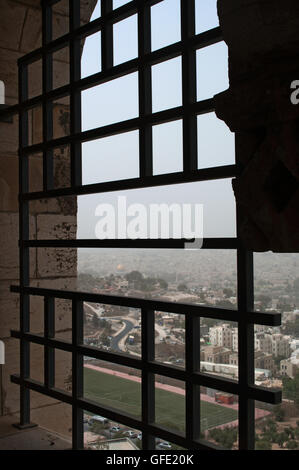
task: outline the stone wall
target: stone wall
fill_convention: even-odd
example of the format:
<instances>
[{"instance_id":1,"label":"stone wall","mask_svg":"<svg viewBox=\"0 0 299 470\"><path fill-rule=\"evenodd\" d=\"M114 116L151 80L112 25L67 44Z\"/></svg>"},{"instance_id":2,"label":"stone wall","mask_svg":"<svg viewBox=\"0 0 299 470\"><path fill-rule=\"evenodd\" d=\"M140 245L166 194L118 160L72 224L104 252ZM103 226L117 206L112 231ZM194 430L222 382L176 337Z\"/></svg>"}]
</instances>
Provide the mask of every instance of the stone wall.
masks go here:
<instances>
[{"instance_id":1,"label":"stone wall","mask_svg":"<svg viewBox=\"0 0 299 470\"><path fill-rule=\"evenodd\" d=\"M2 369L0 400L0 414L15 414L18 422L19 400L19 387L10 383L10 375L19 372L19 341L10 338L10 329L19 329L19 300L17 295L9 293L10 284L18 284L19 272L18 245L18 158L17 154L18 138L18 119L15 115L12 123L0 122L0 317L0 338L4 341L6 349L6 362ZM0 31L0 80L4 81L6 92L6 105L17 104L18 85L17 80L17 59L41 45L41 17L40 0L1 0ZM76 215L77 207L75 198L62 198L55 200L36 201L30 205L30 238L76 238ZM77 261L76 250L31 249L30 272L32 286L45 286L59 288L76 288ZM38 394L32 393L31 405L32 409L32 421L59 432L68 434L71 430L71 411L70 407ZM69 185L69 148L59 148L54 151L55 188ZM53 125L54 137L59 137L68 133L69 109L67 100L55 102L53 109ZM71 315L71 303L59 301L56 305L56 335L61 338L70 338ZM58 352L56 356L56 385L69 390L69 378L71 370L71 354ZM53 26L53 38L68 32L68 1L63 0L54 7ZM69 75L68 50L54 54L54 87L67 82ZM42 181L42 155L34 155L29 157L29 182L31 191L41 190ZM31 299L30 310L31 333L43 333L43 298L36 297ZM29 144L41 141L42 134L41 121L41 108L34 108L29 115ZM31 345L31 369L33 378L43 381L43 351L41 346ZM29 67L29 89L30 97L41 93L41 60ZM95 0L81 0L82 23L86 23L89 19L96 2Z\"/></svg>"},{"instance_id":2,"label":"stone wall","mask_svg":"<svg viewBox=\"0 0 299 470\"><path fill-rule=\"evenodd\" d=\"M299 45L299 4L297 0L218 0L218 12L221 26L229 51L229 72L230 86L228 90L216 96L216 113L236 134L236 153L241 175L233 181L233 187L240 210L241 230L240 234L246 246L255 251L299 252L299 226L298 222L299 204L299 133L299 105L294 106L290 99L292 82L299 79L299 64L297 56Z\"/></svg>"}]
</instances>

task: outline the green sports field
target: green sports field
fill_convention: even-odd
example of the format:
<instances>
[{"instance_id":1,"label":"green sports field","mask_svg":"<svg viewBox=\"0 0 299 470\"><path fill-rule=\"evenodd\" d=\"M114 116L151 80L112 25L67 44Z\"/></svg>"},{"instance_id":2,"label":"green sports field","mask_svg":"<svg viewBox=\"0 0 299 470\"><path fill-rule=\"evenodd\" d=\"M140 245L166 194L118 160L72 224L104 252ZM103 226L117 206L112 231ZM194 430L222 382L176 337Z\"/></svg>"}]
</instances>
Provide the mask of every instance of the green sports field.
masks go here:
<instances>
[{"instance_id":1,"label":"green sports field","mask_svg":"<svg viewBox=\"0 0 299 470\"><path fill-rule=\"evenodd\" d=\"M100 372L92 369L84 368L84 394L85 398L95 401L100 405L114 408L139 418L141 414L141 384L133 381ZM156 389L156 422L163 426L183 431L185 427L185 396L159 389ZM202 432L206 429L230 422L237 419L237 411L217 404L201 401L201 414Z\"/></svg>"}]
</instances>

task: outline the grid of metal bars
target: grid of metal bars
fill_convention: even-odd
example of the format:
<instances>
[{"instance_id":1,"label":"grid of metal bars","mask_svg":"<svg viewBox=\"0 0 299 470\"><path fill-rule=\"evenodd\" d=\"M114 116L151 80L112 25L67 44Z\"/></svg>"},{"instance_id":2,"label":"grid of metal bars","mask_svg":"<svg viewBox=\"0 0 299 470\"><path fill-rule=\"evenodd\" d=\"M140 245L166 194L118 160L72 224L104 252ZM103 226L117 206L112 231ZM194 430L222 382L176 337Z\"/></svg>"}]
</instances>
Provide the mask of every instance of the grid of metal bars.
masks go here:
<instances>
[{"instance_id":1,"label":"grid of metal bars","mask_svg":"<svg viewBox=\"0 0 299 470\"><path fill-rule=\"evenodd\" d=\"M197 115L213 111L213 99L197 102L196 93L196 50L221 41L221 29L217 28L195 35L195 0L181 0L181 41L153 52L151 50L151 6L164 0L133 0L114 10L112 0L101 0L101 17L80 27L80 1L69 0L69 32L52 41L52 7L58 0L43 0L43 34L42 47L19 60L19 104L6 110L6 115L19 112L20 232L20 284L10 289L20 294L20 331L12 331L12 337L20 339L20 374L10 377L13 382L20 385L21 426L30 426L30 389L71 405L73 412L73 449L83 449L83 410L98 414L120 423L142 431L143 449L155 449L155 437L162 438L188 449L218 449L214 445L200 439L200 385L237 395L239 400L239 449L254 449L254 400L275 404L281 401L281 392L258 387L254 383L254 324L277 326L281 321L280 314L253 312L253 255L242 246L237 232L237 239L204 239L203 249L236 249L237 255L238 309L232 310L135 298L30 287L29 280L29 247L63 247L184 248L184 240L105 240L29 240L29 202L36 199L54 198L59 196L88 194L233 177L243 170L236 165L197 170ZM85 345L83 339L83 305L84 301L142 309L142 352L141 359L104 351ZM112 135L133 130L139 130L140 160L140 178L104 183L82 185L81 158L81 142ZM83 397L83 360L85 356L131 367L142 372L142 419L137 419L123 412L96 403ZM132 72L139 72L139 117L83 132L81 130L81 91ZM239 380L235 381L200 372L200 317L237 322L239 335ZM185 315L186 338L186 369L155 362L154 345L154 311L178 313ZM152 125L178 119L183 120L183 172L153 176L152 151ZM185 433L171 431L155 424L155 374L178 379L184 382L186 387L186 418ZM152 114L151 66L178 56L182 56L182 106ZM134 14L138 14L138 58L113 66L113 24ZM102 71L84 79L80 79L81 39L97 31L102 31ZM71 184L69 188L53 189L53 149L69 143L71 150ZM53 139L52 100L70 95L70 136ZM72 300L72 341L63 341L55 338L55 298ZM71 352L72 356L72 394L55 388L55 349ZM66 85L52 90L52 53L68 45L70 52L70 82ZM28 155L43 152L43 191L30 193L28 186ZM38 104L43 105L43 140L41 144L28 145L28 110ZM31 334L29 322L29 298L35 296L44 296L44 335ZM30 342L44 346L44 384L30 378ZM42 95L28 99L28 65L42 58Z\"/></svg>"}]
</instances>

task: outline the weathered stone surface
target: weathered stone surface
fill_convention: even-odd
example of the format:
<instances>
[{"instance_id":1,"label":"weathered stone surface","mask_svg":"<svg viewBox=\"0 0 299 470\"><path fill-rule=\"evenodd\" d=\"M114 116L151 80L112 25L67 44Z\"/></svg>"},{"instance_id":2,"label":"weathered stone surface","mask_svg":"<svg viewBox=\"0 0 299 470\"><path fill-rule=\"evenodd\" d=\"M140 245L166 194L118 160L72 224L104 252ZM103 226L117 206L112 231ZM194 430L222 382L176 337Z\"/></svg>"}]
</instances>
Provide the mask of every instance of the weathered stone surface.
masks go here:
<instances>
[{"instance_id":1,"label":"weathered stone surface","mask_svg":"<svg viewBox=\"0 0 299 470\"><path fill-rule=\"evenodd\" d=\"M53 87L56 88L69 84L69 64L63 61L56 60L54 61L53 62ZM64 52L67 53L67 50Z\"/></svg>"},{"instance_id":2,"label":"weathered stone surface","mask_svg":"<svg viewBox=\"0 0 299 470\"><path fill-rule=\"evenodd\" d=\"M0 238L0 245L2 249L0 265L0 279L19 279L19 263L18 240L19 236L18 231L18 221L19 215L16 213L6 213L2 212L0 215L0 223L1 227ZM31 277L35 277L36 267L35 249L31 249L30 270ZM32 216L30 219L30 227L31 233L35 233L35 221Z\"/></svg>"},{"instance_id":3,"label":"weathered stone surface","mask_svg":"<svg viewBox=\"0 0 299 470\"><path fill-rule=\"evenodd\" d=\"M70 110L69 105L55 104L54 103L53 110L53 136L54 138L58 138L63 137L69 135L70 131Z\"/></svg>"},{"instance_id":4,"label":"weathered stone surface","mask_svg":"<svg viewBox=\"0 0 299 470\"><path fill-rule=\"evenodd\" d=\"M53 21L52 25L53 31L53 39L55 39L68 33L69 31L69 20L67 16L55 13L53 16Z\"/></svg>"},{"instance_id":5,"label":"weathered stone surface","mask_svg":"<svg viewBox=\"0 0 299 470\"><path fill-rule=\"evenodd\" d=\"M54 151L54 184L55 188L70 187L71 183L71 171L70 152L69 145L64 147L56 148ZM73 198L74 204L72 210L70 206L70 213L75 214L77 205L76 202L76 198ZM69 202L71 199L69 197Z\"/></svg>"},{"instance_id":6,"label":"weathered stone surface","mask_svg":"<svg viewBox=\"0 0 299 470\"><path fill-rule=\"evenodd\" d=\"M4 123L6 122L0 124L0 151L3 156L4 153L7 159L12 155L16 155L18 146L18 120L16 116L13 117L13 123ZM8 162L6 164L9 168ZM0 62L1 64L1 59Z\"/></svg>"},{"instance_id":7,"label":"weathered stone surface","mask_svg":"<svg viewBox=\"0 0 299 470\"><path fill-rule=\"evenodd\" d=\"M54 103L53 108L52 114L53 118L53 138L57 138L62 137L69 135L70 115L69 109L69 105L63 104L58 104ZM32 133L30 136L30 143L34 144L38 143L42 141L43 134L42 119L42 109L40 106L33 109L30 113L29 119L30 125L32 122Z\"/></svg>"},{"instance_id":8,"label":"weathered stone surface","mask_svg":"<svg viewBox=\"0 0 299 470\"><path fill-rule=\"evenodd\" d=\"M10 285L18 285L18 280L0 281L0 339L9 338L11 329L19 330L19 295L10 292ZM71 301L62 299L55 299L55 330L58 335L67 334L67 339L71 340L72 312L72 308ZM30 332L37 334L43 334L44 328L44 301L43 297L37 296L30 296ZM33 286L75 290L77 278L64 278L62 279L47 279L43 280L31 279L31 285Z\"/></svg>"},{"instance_id":9,"label":"weathered stone surface","mask_svg":"<svg viewBox=\"0 0 299 470\"><path fill-rule=\"evenodd\" d=\"M238 202L245 208L248 219L242 231L244 239L248 247L258 251L269 249L273 251L289 251L291 246L295 250L299 245L299 230L296 217L296 208L299 202L299 186L296 174L292 177L292 167L289 167L287 155L283 142L278 134L274 132L269 134L263 143L247 165L242 175L233 182L234 191ZM264 238L258 239L256 232L258 228ZM274 170L273 182L269 180ZM294 173L299 172L296 167ZM290 187L294 181L294 188ZM250 221L253 226L250 230ZM278 168L275 176L275 168Z\"/></svg>"},{"instance_id":10,"label":"weathered stone surface","mask_svg":"<svg viewBox=\"0 0 299 470\"><path fill-rule=\"evenodd\" d=\"M19 47L22 52L27 53L41 46L42 39L41 16L41 10L33 8L28 8L26 13L26 17L23 28L23 31Z\"/></svg>"},{"instance_id":11,"label":"weathered stone surface","mask_svg":"<svg viewBox=\"0 0 299 470\"><path fill-rule=\"evenodd\" d=\"M40 278L70 277L76 275L77 251L76 249L66 249L44 248L37 248L37 276Z\"/></svg>"},{"instance_id":12,"label":"weathered stone surface","mask_svg":"<svg viewBox=\"0 0 299 470\"><path fill-rule=\"evenodd\" d=\"M18 157L14 155L9 156L0 154L0 212L7 212L9 211L14 212L18 212L18 199L17 192L14 188L18 188Z\"/></svg>"},{"instance_id":13,"label":"weathered stone surface","mask_svg":"<svg viewBox=\"0 0 299 470\"><path fill-rule=\"evenodd\" d=\"M3 367L3 386L4 410L5 414L11 414L19 411L19 388L20 387L10 382L10 374L19 374L19 341L12 338L8 338L4 339L5 345L6 363ZM30 353L31 378L41 381L43 381L43 347L38 345L32 344L30 348ZM68 386L70 371L70 362L64 357L60 357L58 361L55 362L56 368L56 377L59 379L57 383L62 385L64 390L66 390ZM45 411L45 406L59 403L59 402L40 394L32 392L31 395L31 410L42 407ZM63 423L60 423L56 414L57 426L63 426ZM42 409L40 415L43 415Z\"/></svg>"},{"instance_id":14,"label":"weathered stone surface","mask_svg":"<svg viewBox=\"0 0 299 470\"><path fill-rule=\"evenodd\" d=\"M55 301L55 331L57 336L71 340L72 313L72 309L71 300L57 299ZM37 287L41 287L65 290L76 290L77 280L78 278L75 277L71 278L39 279L32 280L31 282L32 286ZM32 312L35 319L35 325L37 322L36 318L43 310L43 300L39 297L31 297L35 301L32 307ZM67 335L65 337L60 335Z\"/></svg>"},{"instance_id":15,"label":"weathered stone surface","mask_svg":"<svg viewBox=\"0 0 299 470\"><path fill-rule=\"evenodd\" d=\"M0 338L6 338L10 337L10 329L19 329L19 295L13 294L10 291L10 284L18 284L18 280L13 281L1 281L0 284Z\"/></svg>"},{"instance_id":16,"label":"weathered stone surface","mask_svg":"<svg viewBox=\"0 0 299 470\"><path fill-rule=\"evenodd\" d=\"M19 295L9 293L9 285L18 283L18 204L17 200L18 188L18 118L14 117L13 123L0 123L0 215L1 233L0 242L2 247L0 269L0 338L6 338L6 363L3 368L3 401L4 413L17 413L19 409L19 387L11 383L10 374L19 372L19 341L9 338L10 328L19 329ZM16 104L18 97L18 74L17 61L23 54L39 46L41 42L41 0L3 0L1 4L0 29L0 54L1 76L6 88L6 104ZM30 235L33 239L36 235L35 216L37 216L40 230L39 234L44 238L66 236L74 236L77 207L76 197L52 199L30 202ZM37 263L35 249L31 249L31 285L64 289L76 289L76 250L59 250L49 256L39 252L39 258ZM39 394L31 393L32 420L54 430L67 434L71 431L71 408ZM70 157L68 148L54 150L54 179L55 187L64 187L70 184ZM71 339L71 304L60 299L55 306L55 323L57 336ZM69 64L69 52L67 48L54 55L54 86L59 86L68 82ZM43 298L36 296L30 298L30 332L42 334L44 326ZM55 138L68 134L68 103L61 102L54 105L53 113ZM38 191L42 189L42 155L31 155L29 159L29 177L30 191ZM54 6L54 35L61 35L68 31L68 0L64 0ZM29 144L40 142L42 138L42 118L41 107L29 112ZM41 62L29 66L29 96L35 96L41 92ZM70 360L64 357L57 357L57 383L66 389L70 371ZM41 347L32 346L31 365L36 379L43 380L43 356ZM97 0L85 0L80 3L82 24L88 21ZM47 232L47 221L41 214L55 214L49 223L54 219L53 232ZM36 274L50 277L36 278Z\"/></svg>"},{"instance_id":17,"label":"weathered stone surface","mask_svg":"<svg viewBox=\"0 0 299 470\"><path fill-rule=\"evenodd\" d=\"M39 60L34 62L28 66L28 97L30 98L41 95L42 93L42 61L41 59Z\"/></svg>"},{"instance_id":18,"label":"weathered stone surface","mask_svg":"<svg viewBox=\"0 0 299 470\"><path fill-rule=\"evenodd\" d=\"M31 416L32 422L36 423L45 428L58 433L64 436L71 437L72 425L72 410L70 405L52 400L50 400L47 407L43 406L39 408L34 408L31 412Z\"/></svg>"},{"instance_id":19,"label":"weathered stone surface","mask_svg":"<svg viewBox=\"0 0 299 470\"><path fill-rule=\"evenodd\" d=\"M237 134L236 159L242 172L232 183L241 214L240 227L241 238L248 249L258 251L299 252L299 229L297 221L299 210L299 144L298 139L299 117L299 106L294 106L291 101L291 83L299 77L299 67L297 59L297 53L299 45L299 5L297 1L289 0L285 2L262 0L244 0L237 2L230 0L218 0L218 11L220 19L220 25L229 48L229 67L230 89L215 96L216 114Z\"/></svg>"},{"instance_id":20,"label":"weathered stone surface","mask_svg":"<svg viewBox=\"0 0 299 470\"><path fill-rule=\"evenodd\" d=\"M77 225L75 216L55 215L48 214L46 215L42 214L37 216L36 222L37 230L37 239L76 239Z\"/></svg>"},{"instance_id":21,"label":"weathered stone surface","mask_svg":"<svg viewBox=\"0 0 299 470\"><path fill-rule=\"evenodd\" d=\"M73 249L54 249L50 248L46 249L40 248L37 251L37 255L38 277L55 277L64 276L68 277L72 276L76 276L77 270L77 250ZM74 216L40 215L37 216L38 238L43 239L47 238L52 239L74 239L76 236L76 220Z\"/></svg>"},{"instance_id":22,"label":"weathered stone surface","mask_svg":"<svg viewBox=\"0 0 299 470\"><path fill-rule=\"evenodd\" d=\"M18 94L18 82L17 78L18 76L17 61L22 55L22 53L8 49L0 48L1 79L5 85L6 102L10 104L14 104L17 102ZM11 99L9 102L9 97ZM1 127L3 125L1 122Z\"/></svg>"},{"instance_id":23,"label":"weathered stone surface","mask_svg":"<svg viewBox=\"0 0 299 470\"><path fill-rule=\"evenodd\" d=\"M18 374L19 372L20 359L19 354L20 354L19 341L10 338L3 339L5 346L5 363L2 368L2 394L3 406L4 414L8 414L13 413L19 410L19 387L11 383L10 378L10 374Z\"/></svg>"},{"instance_id":24,"label":"weathered stone surface","mask_svg":"<svg viewBox=\"0 0 299 470\"><path fill-rule=\"evenodd\" d=\"M1 4L1 23L0 46L2 48L6 48L9 50L18 50L22 34L24 21L26 12L26 8L19 4L11 1L6 1L5 6ZM13 35L12 32L12 24L13 26Z\"/></svg>"},{"instance_id":25,"label":"weathered stone surface","mask_svg":"<svg viewBox=\"0 0 299 470\"><path fill-rule=\"evenodd\" d=\"M269 51L278 50L284 44L291 45L293 41L298 41L298 31L299 5L297 0L286 0L284 3L279 0L242 0L237 2L233 0L218 0L218 12L220 19L220 23L224 38L230 49L230 55L233 59L240 58L249 65L251 61L248 57L261 56Z\"/></svg>"}]
</instances>

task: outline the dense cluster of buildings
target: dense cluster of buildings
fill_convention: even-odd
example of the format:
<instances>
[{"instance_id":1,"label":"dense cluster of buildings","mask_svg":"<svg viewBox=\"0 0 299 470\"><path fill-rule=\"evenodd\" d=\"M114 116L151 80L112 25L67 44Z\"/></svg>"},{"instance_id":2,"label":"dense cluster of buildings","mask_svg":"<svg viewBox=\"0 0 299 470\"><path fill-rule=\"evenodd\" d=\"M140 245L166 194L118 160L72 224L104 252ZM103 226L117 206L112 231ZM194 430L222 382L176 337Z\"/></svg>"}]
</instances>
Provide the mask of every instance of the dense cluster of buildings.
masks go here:
<instances>
[{"instance_id":1,"label":"dense cluster of buildings","mask_svg":"<svg viewBox=\"0 0 299 470\"><path fill-rule=\"evenodd\" d=\"M266 378L270 376L287 376L293 378L299 368L299 349L296 348L298 342L290 335L285 335L279 332L273 332L266 327L260 326L256 326L254 335L255 349L255 356L254 358L256 373L259 379ZM233 323L222 323L208 328L202 327L203 333L201 337L201 351L200 355L202 368L210 372L216 372L225 375L237 376L238 372L238 330Z\"/></svg>"}]
</instances>

